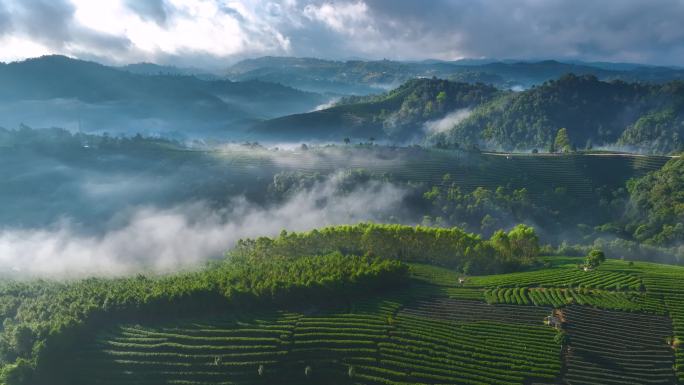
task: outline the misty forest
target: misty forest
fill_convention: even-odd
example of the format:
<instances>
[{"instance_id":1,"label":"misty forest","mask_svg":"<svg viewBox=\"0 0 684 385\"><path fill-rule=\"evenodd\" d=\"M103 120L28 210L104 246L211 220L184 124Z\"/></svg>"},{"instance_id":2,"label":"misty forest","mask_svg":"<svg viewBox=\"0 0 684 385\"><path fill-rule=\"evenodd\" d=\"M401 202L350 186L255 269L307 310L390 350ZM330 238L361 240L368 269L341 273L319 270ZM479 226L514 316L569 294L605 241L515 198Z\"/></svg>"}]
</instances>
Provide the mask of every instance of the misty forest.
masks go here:
<instances>
[{"instance_id":1,"label":"misty forest","mask_svg":"<svg viewBox=\"0 0 684 385\"><path fill-rule=\"evenodd\" d=\"M607 1L588 14L586 1L537 4L518 1L497 5L484 1L440 0L419 6L415 1L336 1L106 0L98 4L77 0L0 1L0 152L0 385L310 384L323 385L512 384L684 384L684 65L684 4L677 0L652 3Z\"/></svg>"}]
</instances>

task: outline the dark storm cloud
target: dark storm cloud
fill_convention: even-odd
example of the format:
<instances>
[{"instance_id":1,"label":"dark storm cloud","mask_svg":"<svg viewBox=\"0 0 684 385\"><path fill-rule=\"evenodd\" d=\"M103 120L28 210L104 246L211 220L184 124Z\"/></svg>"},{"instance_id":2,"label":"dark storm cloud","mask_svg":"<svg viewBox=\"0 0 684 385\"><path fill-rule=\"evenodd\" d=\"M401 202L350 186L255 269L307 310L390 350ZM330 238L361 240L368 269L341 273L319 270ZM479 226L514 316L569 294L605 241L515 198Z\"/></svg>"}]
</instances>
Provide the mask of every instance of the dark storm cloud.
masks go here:
<instances>
[{"instance_id":1,"label":"dark storm cloud","mask_svg":"<svg viewBox=\"0 0 684 385\"><path fill-rule=\"evenodd\" d=\"M4 5L0 1L0 34L4 34L6 30L10 27L11 23L11 15L7 10Z\"/></svg>"},{"instance_id":2,"label":"dark storm cloud","mask_svg":"<svg viewBox=\"0 0 684 385\"><path fill-rule=\"evenodd\" d=\"M75 4L68 0L0 0L0 33L1 37L12 36L20 37L39 44L56 53L64 53L84 58L108 61L111 55L124 54L131 48L130 41L124 36L110 35L81 26L76 22L74 17L76 10Z\"/></svg>"},{"instance_id":3,"label":"dark storm cloud","mask_svg":"<svg viewBox=\"0 0 684 385\"><path fill-rule=\"evenodd\" d=\"M138 14L144 19L149 19L154 21L160 25L164 25L167 20L167 8L164 0L125 0L125 4L132 10Z\"/></svg>"},{"instance_id":4,"label":"dark storm cloud","mask_svg":"<svg viewBox=\"0 0 684 385\"><path fill-rule=\"evenodd\" d=\"M435 55L444 52L454 52L469 57L530 58L555 57L591 60L628 60L659 63L679 64L684 58L684 30L680 21L684 19L684 0L670 0L641 1L635 0L576 0L572 1L546 0L501 1L497 0L437 0L425 2L406 0L366 0L382 36L389 40L422 41L424 49Z\"/></svg>"},{"instance_id":5,"label":"dark storm cloud","mask_svg":"<svg viewBox=\"0 0 684 385\"><path fill-rule=\"evenodd\" d=\"M113 4L120 4L133 16L158 26L161 30L149 35L149 29L127 28L131 19L121 15L123 28L106 33L93 31L75 19L74 12L79 9L75 0L0 0L0 35L22 34L58 53L99 58L104 61L164 60L168 63L192 63L196 58L203 63L222 65L248 56L283 55L346 58L354 57L404 59L480 57L522 59L560 58L565 59L620 61L681 65L684 61L684 0L428 0L244 0L240 1L198 0L179 2L164 0L105 0ZM149 36L161 36L159 45L149 41ZM212 6L218 11L213 15L204 11ZM97 19L88 25L99 25Z\"/></svg>"},{"instance_id":6,"label":"dark storm cloud","mask_svg":"<svg viewBox=\"0 0 684 385\"><path fill-rule=\"evenodd\" d=\"M8 2L10 6L13 29L29 36L33 39L45 44L52 46L60 46L62 43L71 39L70 32L70 27L75 9L73 5L67 0L21 0L23 1Z\"/></svg>"}]
</instances>

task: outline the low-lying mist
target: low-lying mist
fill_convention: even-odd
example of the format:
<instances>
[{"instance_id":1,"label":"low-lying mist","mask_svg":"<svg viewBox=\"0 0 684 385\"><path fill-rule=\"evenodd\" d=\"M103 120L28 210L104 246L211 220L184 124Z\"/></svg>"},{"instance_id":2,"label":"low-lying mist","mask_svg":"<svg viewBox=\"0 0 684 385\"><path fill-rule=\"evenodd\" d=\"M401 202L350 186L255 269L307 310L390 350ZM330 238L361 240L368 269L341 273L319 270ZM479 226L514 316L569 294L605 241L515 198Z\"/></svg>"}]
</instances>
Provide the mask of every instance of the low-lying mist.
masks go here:
<instances>
[{"instance_id":1,"label":"low-lying mist","mask_svg":"<svg viewBox=\"0 0 684 385\"><path fill-rule=\"evenodd\" d=\"M326 102L315 107L312 111L319 111L327 109L335 106L335 105L340 99L339 97L335 97L333 98L332 98Z\"/></svg>"},{"instance_id":2,"label":"low-lying mist","mask_svg":"<svg viewBox=\"0 0 684 385\"><path fill-rule=\"evenodd\" d=\"M459 109L448 114L444 117L440 119L426 122L423 127L425 132L430 135L442 133L446 132L470 116L473 110L466 108L462 109Z\"/></svg>"},{"instance_id":3,"label":"low-lying mist","mask_svg":"<svg viewBox=\"0 0 684 385\"><path fill-rule=\"evenodd\" d=\"M596 230L597 226L620 220L626 197L602 188L589 197L576 196L544 169L515 163L516 156L425 149L417 146L401 147L371 145L278 143L279 150L254 143L231 143L199 141L190 145L158 138L101 136L71 133L65 130L0 130L0 201L0 276L25 277L48 277L119 276L141 272L165 272L199 266L205 261L222 256L239 238L276 235L283 229L298 231L329 225L367 221L456 226L487 236L499 229L508 229L518 223L533 224L544 243L589 244L608 230ZM502 167L519 167L530 174L525 178L498 171ZM463 111L435 125L452 123ZM631 257L621 245L617 256ZM608 183L604 174L595 183ZM570 169L591 178L587 171ZM618 179L611 188L623 187ZM488 175L497 175L492 183ZM484 188L472 191L468 186Z\"/></svg>"},{"instance_id":4,"label":"low-lying mist","mask_svg":"<svg viewBox=\"0 0 684 385\"><path fill-rule=\"evenodd\" d=\"M400 214L405 191L393 184L372 181L359 185L350 192L340 193L339 185L342 180L340 174L336 174L306 190L298 192L283 203L271 206L262 206L249 201L243 196L233 197L227 206L217 209L202 201L189 202L166 208L151 206L134 207L110 220L113 226L96 233L84 232L67 218L44 228L6 228L0 231L0 271L4 275L27 277L71 278L89 276L119 276L143 271L166 272L198 266L205 261L220 257L241 238L277 235L282 229L305 230L327 225L368 221L381 221Z\"/></svg>"},{"instance_id":5,"label":"low-lying mist","mask_svg":"<svg viewBox=\"0 0 684 385\"><path fill-rule=\"evenodd\" d=\"M71 131L98 134L107 133L113 136L122 135L132 136L138 134L146 136L157 136L180 139L209 138L224 138L229 135L236 137L253 122L249 118L226 107L226 113L215 106L206 106L198 102L189 104L180 109L173 105L163 106L132 101L112 101L96 103L89 103L74 99L47 99L43 100L22 100L0 103L0 126L11 129L24 125L37 128L61 127Z\"/></svg>"}]
</instances>

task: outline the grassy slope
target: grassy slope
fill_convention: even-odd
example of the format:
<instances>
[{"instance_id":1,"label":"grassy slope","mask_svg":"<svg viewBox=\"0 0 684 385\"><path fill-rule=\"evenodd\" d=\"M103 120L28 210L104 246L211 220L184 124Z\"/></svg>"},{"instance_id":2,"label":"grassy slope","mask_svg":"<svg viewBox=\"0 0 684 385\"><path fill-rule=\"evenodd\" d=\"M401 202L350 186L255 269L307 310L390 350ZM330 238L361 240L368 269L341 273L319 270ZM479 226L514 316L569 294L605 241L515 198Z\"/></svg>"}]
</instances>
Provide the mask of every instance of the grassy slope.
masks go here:
<instances>
[{"instance_id":1,"label":"grassy slope","mask_svg":"<svg viewBox=\"0 0 684 385\"><path fill-rule=\"evenodd\" d=\"M577 270L578 258L548 258L549 268L530 272L468 278L463 286L458 283L459 275L448 270L426 265L412 265L413 284L410 289L376 298L322 308L306 307L277 312L235 313L219 317L188 319L136 325L117 325L87 338L66 369L72 376L70 383L137 384L165 383L206 384L301 383L305 381L320 384L394 384L417 383L500 384L572 382L590 384L645 383L673 383L677 374L684 381L682 352L671 349L665 342L672 333L669 315L673 321L675 335L683 338L684 268L637 262L633 264L611 259L593 272ZM554 306L562 310L569 342L562 347L553 340L557 332L541 322ZM506 304L487 305L485 298ZM308 378L304 373L307 365L312 369ZM675 358L679 369L676 373L672 370ZM257 374L261 364L264 375Z\"/></svg>"}]
</instances>

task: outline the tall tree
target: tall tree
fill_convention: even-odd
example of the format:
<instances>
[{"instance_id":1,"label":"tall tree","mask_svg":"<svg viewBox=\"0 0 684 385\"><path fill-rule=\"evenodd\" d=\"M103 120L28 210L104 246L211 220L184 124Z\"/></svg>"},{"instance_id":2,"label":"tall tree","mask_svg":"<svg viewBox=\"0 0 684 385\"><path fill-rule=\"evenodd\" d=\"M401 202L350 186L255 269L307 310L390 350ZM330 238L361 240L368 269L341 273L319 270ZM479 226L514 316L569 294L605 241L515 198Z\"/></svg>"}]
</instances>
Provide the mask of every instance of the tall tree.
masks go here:
<instances>
[{"instance_id":1,"label":"tall tree","mask_svg":"<svg viewBox=\"0 0 684 385\"><path fill-rule=\"evenodd\" d=\"M572 145L567 132L566 128L560 128L557 133L555 139L554 144L556 151L565 152L571 152L572 148Z\"/></svg>"}]
</instances>

